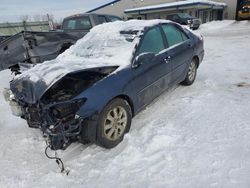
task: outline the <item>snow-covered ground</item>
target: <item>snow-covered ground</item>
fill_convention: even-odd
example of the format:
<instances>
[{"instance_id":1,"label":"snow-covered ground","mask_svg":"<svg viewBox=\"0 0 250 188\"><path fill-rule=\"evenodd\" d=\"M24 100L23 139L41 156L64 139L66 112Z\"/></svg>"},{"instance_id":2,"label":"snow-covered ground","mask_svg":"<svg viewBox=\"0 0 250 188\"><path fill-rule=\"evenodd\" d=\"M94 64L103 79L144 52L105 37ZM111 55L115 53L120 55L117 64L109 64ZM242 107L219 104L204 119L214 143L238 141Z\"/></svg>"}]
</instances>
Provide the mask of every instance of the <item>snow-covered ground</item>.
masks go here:
<instances>
[{"instance_id":1,"label":"snow-covered ground","mask_svg":"<svg viewBox=\"0 0 250 188\"><path fill-rule=\"evenodd\" d=\"M8 105L0 95L0 188L17 187L93 187L145 187L198 188L211 187L250 188L250 22L242 22L224 21L222 22L214 22L203 25L199 31L204 35L205 39L206 56L199 70L197 79L194 85L190 87L179 86L162 95L144 111L134 118L130 132L119 146L111 150L106 150L94 145L86 146L79 144L74 144L60 154L70 172L69 176L61 174L54 161L48 160L43 153L45 144L39 131L27 127L26 122L11 115ZM9 71L0 72L0 93L7 85L12 76Z\"/></svg>"}]
</instances>

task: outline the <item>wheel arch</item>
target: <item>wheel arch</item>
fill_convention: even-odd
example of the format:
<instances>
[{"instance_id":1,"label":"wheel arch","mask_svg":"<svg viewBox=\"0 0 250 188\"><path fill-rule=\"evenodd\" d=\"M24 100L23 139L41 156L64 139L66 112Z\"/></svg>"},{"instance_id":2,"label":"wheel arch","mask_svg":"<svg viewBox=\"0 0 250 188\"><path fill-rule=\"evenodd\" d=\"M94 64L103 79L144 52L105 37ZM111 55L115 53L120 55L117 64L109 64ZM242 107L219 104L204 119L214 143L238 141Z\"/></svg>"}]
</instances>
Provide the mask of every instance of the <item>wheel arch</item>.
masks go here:
<instances>
[{"instance_id":1,"label":"wheel arch","mask_svg":"<svg viewBox=\"0 0 250 188\"><path fill-rule=\"evenodd\" d=\"M113 100L117 98L120 98L128 102L129 105L131 109L132 115L133 118L134 114L134 105L132 100L128 95L122 94L120 95L118 95L110 100L108 103Z\"/></svg>"},{"instance_id":2,"label":"wheel arch","mask_svg":"<svg viewBox=\"0 0 250 188\"><path fill-rule=\"evenodd\" d=\"M197 66L197 68L199 68L200 62L199 58L196 54L192 59L193 61L194 59Z\"/></svg>"}]
</instances>

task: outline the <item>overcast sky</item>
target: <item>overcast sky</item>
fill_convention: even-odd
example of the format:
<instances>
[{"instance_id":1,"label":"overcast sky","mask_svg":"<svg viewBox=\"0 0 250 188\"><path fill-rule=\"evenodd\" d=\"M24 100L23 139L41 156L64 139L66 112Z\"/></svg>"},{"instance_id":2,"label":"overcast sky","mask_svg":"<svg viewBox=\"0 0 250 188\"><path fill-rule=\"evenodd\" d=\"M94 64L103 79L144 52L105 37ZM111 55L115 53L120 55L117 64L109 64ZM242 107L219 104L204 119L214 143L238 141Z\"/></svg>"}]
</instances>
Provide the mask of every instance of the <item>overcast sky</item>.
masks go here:
<instances>
[{"instance_id":1,"label":"overcast sky","mask_svg":"<svg viewBox=\"0 0 250 188\"><path fill-rule=\"evenodd\" d=\"M86 11L96 7L103 4L112 1L110 0L0 0L0 22L11 22L20 21L20 16L25 15L30 15L32 18L34 15L41 14L48 14L46 13L53 14L59 21L59 19L67 16L70 15L78 13L83 13Z\"/></svg>"}]
</instances>

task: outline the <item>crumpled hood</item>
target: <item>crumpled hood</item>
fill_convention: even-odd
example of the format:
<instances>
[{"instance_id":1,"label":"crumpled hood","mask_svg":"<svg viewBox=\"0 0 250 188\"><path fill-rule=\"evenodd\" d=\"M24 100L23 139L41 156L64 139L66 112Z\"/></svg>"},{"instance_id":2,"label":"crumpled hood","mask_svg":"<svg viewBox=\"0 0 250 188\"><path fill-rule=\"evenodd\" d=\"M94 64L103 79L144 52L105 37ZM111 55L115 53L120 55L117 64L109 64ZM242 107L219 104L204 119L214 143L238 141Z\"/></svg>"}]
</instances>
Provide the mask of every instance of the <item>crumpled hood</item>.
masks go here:
<instances>
[{"instance_id":1,"label":"crumpled hood","mask_svg":"<svg viewBox=\"0 0 250 188\"><path fill-rule=\"evenodd\" d=\"M31 104L35 104L43 95L49 88L66 75L73 72L80 71L89 70L97 68L107 67L114 66L119 67L119 65L110 63L110 62L106 63L102 62L90 61L86 62L86 60L66 61L61 61L57 59L37 65L34 67L17 76L10 84L10 88L13 93L18 100Z\"/></svg>"}]
</instances>

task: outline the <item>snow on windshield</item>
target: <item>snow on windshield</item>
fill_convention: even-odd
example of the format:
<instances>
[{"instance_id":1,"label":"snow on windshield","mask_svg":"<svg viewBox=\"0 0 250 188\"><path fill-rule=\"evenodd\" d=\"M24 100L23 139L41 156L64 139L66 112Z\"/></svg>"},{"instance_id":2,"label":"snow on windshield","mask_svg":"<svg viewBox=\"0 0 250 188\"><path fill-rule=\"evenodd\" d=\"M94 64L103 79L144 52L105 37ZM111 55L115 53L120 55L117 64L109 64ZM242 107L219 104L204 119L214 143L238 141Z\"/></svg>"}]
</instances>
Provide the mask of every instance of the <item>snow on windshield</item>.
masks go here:
<instances>
[{"instance_id":1,"label":"snow on windshield","mask_svg":"<svg viewBox=\"0 0 250 188\"><path fill-rule=\"evenodd\" d=\"M138 40L134 40L137 36L132 34L130 35L125 35L120 33L120 27L116 27L121 24L104 24L104 26L98 27L95 28L82 39L80 40L65 53L58 57L59 60L67 60L78 59L85 60L85 63L89 63L89 61L95 61L108 62L113 64L124 65L130 63L133 53L135 49L135 45L137 44Z\"/></svg>"}]
</instances>

